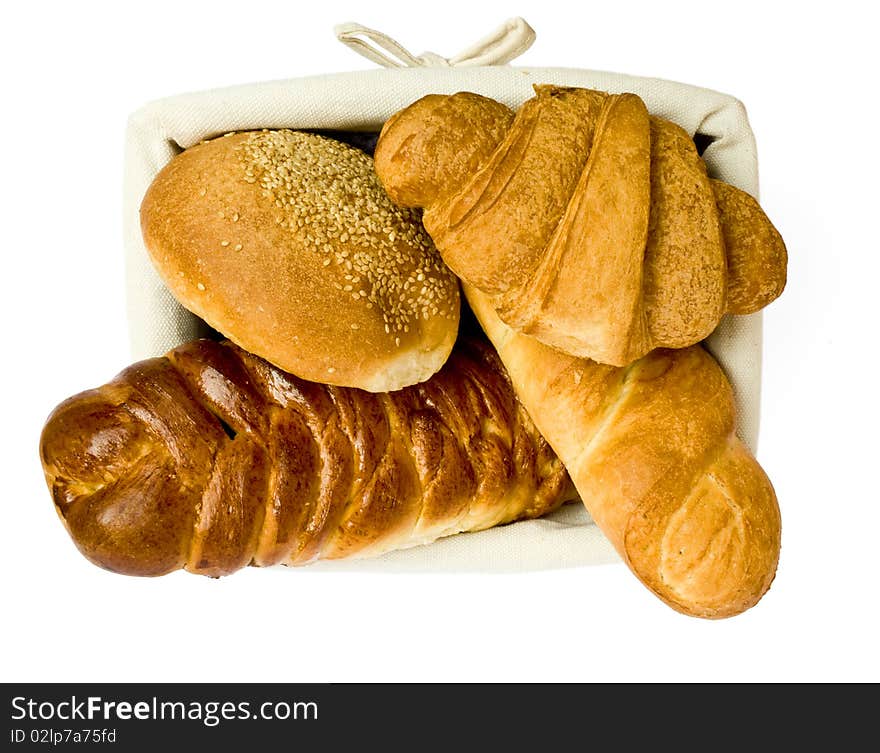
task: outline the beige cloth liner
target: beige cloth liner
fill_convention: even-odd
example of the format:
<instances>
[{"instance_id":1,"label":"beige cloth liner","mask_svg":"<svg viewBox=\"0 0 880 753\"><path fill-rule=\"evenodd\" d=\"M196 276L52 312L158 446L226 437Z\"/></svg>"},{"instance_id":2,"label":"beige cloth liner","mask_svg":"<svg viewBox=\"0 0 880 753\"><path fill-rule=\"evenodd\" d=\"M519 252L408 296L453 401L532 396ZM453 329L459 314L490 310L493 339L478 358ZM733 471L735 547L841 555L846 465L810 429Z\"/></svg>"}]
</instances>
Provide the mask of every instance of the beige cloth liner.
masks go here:
<instances>
[{"instance_id":1,"label":"beige cloth liner","mask_svg":"<svg viewBox=\"0 0 880 753\"><path fill-rule=\"evenodd\" d=\"M175 96L149 104L129 117L126 141L124 193L124 238L126 258L128 314L132 354L137 360L161 354L205 332L203 322L176 303L153 268L141 238L138 213L140 202L154 176L176 153L205 139L231 131L267 128L307 128L376 131L389 116L425 94L470 91L490 96L514 108L533 95L532 84L548 83L638 94L652 113L674 121L691 134L700 133L712 139L703 156L712 175L758 197L757 153L743 104L732 97L705 89L663 80L579 69L494 66L490 63L505 63L529 47L535 34L522 19L513 19L460 55L447 59L430 52L416 57L382 33L351 23L335 28L339 40L390 70L370 70L253 84ZM317 563L310 568L417 571L520 571L612 562L619 557L580 505L571 505L541 520L524 521L478 533L463 534L370 560ZM739 436L755 451L759 425L762 333L761 313L742 317L726 316L706 343L733 383L739 415Z\"/></svg>"}]
</instances>

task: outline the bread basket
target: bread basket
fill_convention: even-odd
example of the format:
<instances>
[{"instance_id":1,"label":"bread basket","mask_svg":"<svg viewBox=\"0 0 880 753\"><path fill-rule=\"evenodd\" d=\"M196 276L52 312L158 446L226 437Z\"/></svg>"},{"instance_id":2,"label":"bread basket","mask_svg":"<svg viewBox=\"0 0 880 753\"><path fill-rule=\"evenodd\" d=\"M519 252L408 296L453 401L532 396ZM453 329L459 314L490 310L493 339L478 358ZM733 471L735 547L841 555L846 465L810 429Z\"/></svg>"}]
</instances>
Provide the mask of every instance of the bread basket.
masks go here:
<instances>
[{"instance_id":1,"label":"bread basket","mask_svg":"<svg viewBox=\"0 0 880 753\"><path fill-rule=\"evenodd\" d=\"M151 264L140 233L139 205L152 179L175 154L202 140L231 131L275 128L378 131L389 116L427 93L477 92L516 108L532 95L532 85L548 83L638 94L652 113L676 122L694 137L711 175L758 197L758 180L755 144L743 104L733 97L710 90L664 80L569 68L510 67L507 63L530 46L535 34L522 19L512 19L492 34L450 60L428 52L417 57L381 33L351 23L336 28L338 39L385 68L252 84L176 96L150 103L130 116L126 137L124 196L124 236L129 330L133 358L140 359L160 355L181 343L206 333L206 325L175 302ZM318 563L311 568L428 571L517 571L606 563L619 558L581 505L570 505L548 517L444 539L426 546L391 553L377 559ZM705 344L725 370L733 386L739 417L739 435L754 452L758 435L760 409L762 314L726 316Z\"/></svg>"}]
</instances>

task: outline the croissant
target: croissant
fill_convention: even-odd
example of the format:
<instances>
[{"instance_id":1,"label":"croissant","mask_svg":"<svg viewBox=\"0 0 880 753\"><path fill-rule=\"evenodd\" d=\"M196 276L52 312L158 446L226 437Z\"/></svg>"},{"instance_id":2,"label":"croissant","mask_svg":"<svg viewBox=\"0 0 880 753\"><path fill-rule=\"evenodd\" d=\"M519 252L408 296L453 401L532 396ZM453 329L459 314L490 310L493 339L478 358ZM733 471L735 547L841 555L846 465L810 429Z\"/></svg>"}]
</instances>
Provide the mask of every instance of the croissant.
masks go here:
<instances>
[{"instance_id":1,"label":"croissant","mask_svg":"<svg viewBox=\"0 0 880 753\"><path fill-rule=\"evenodd\" d=\"M388 394L305 382L229 343L200 340L183 345L164 356L136 363L103 387L76 395L55 408L42 432L40 451L45 475L58 512L78 548L90 561L115 572L153 577L179 569L221 577L246 565L305 564L319 559L375 556L393 549L419 545L461 531L471 531L546 513L576 496L566 472L517 401L497 355L485 341L461 337L445 367L427 382Z\"/></svg>"},{"instance_id":2,"label":"croissant","mask_svg":"<svg viewBox=\"0 0 880 753\"><path fill-rule=\"evenodd\" d=\"M614 367L562 353L508 327L498 316L488 297L465 285L467 298L505 365L518 396L543 435L564 462L587 509L635 575L665 603L686 614L708 618L731 617L753 606L770 587L777 568L781 537L781 518L774 489L760 465L736 435L732 388L717 363L699 344L680 350L655 350L626 368Z\"/></svg>"},{"instance_id":3,"label":"croissant","mask_svg":"<svg viewBox=\"0 0 880 753\"><path fill-rule=\"evenodd\" d=\"M383 127L375 153L376 171L391 199L402 206L424 208L423 222L447 265L463 280L487 296L503 321L516 330L573 355L613 365L627 365L655 347L684 348L707 337L725 313L746 314L759 310L777 297L785 286L787 253L780 236L752 196L710 177L689 135L677 125L649 114L642 100L634 94L613 95L585 89L540 86L515 115L502 104L476 94L428 95L392 117Z\"/></svg>"}]
</instances>

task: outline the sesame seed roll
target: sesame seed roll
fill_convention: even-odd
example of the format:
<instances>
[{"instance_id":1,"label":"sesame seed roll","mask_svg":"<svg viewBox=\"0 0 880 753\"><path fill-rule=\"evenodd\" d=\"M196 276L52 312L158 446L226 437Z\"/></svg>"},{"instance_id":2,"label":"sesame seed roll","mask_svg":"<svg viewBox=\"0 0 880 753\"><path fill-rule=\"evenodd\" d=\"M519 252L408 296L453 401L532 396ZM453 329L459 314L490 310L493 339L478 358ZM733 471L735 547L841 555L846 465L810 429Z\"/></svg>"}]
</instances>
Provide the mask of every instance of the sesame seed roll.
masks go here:
<instances>
[{"instance_id":1,"label":"sesame seed roll","mask_svg":"<svg viewBox=\"0 0 880 753\"><path fill-rule=\"evenodd\" d=\"M439 257L415 210L398 208L390 202L374 172L372 158L359 150L320 135L286 130L235 133L194 146L174 158L156 177L141 205L141 222L145 243L160 275L181 304L240 346L291 373L309 380L379 392L398 389L427 379L443 365L457 336L459 312L458 282Z\"/></svg>"}]
</instances>

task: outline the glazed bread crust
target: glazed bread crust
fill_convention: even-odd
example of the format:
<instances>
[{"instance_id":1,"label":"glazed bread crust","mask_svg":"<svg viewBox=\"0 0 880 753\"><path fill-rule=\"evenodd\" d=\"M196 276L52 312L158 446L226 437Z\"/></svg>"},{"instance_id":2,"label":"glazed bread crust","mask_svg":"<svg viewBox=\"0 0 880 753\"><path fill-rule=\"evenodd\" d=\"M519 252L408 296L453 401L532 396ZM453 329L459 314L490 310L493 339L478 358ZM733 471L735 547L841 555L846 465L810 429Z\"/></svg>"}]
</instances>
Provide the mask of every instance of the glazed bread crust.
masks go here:
<instances>
[{"instance_id":1,"label":"glazed bread crust","mask_svg":"<svg viewBox=\"0 0 880 753\"><path fill-rule=\"evenodd\" d=\"M180 569L216 577L249 565L304 564L320 559L376 556L391 550L427 543L440 537L545 514L575 495L566 471L519 404L496 352L482 339L462 338L445 367L427 382L395 392L379 394L303 381L229 343L200 340L183 345L163 357L135 363L107 385L69 398L52 413L42 433L40 448L45 475L59 514L81 553L101 567L130 575L159 575Z\"/></svg>"},{"instance_id":2,"label":"glazed bread crust","mask_svg":"<svg viewBox=\"0 0 880 753\"><path fill-rule=\"evenodd\" d=\"M383 128L375 153L376 172L393 200L425 208L424 223L447 264L465 282L487 295L504 323L570 354L614 365L627 365L655 347L684 348L709 336L725 312L744 314L759 310L780 294L785 284L787 256L783 241L754 199L735 188L710 179L690 137L680 126L649 114L642 100L633 94L609 94L585 89L537 86L535 95L514 114L493 100L469 93L424 98L395 115Z\"/></svg>"},{"instance_id":3,"label":"glazed bread crust","mask_svg":"<svg viewBox=\"0 0 880 753\"><path fill-rule=\"evenodd\" d=\"M173 159L154 179L140 207L143 236L156 270L181 304L241 347L302 378L377 392L398 389L427 379L445 363L457 335L459 312L459 283L442 261L415 211L394 207L380 185L369 156L357 149L319 135L290 131L260 131L232 134L191 147Z\"/></svg>"}]
</instances>

